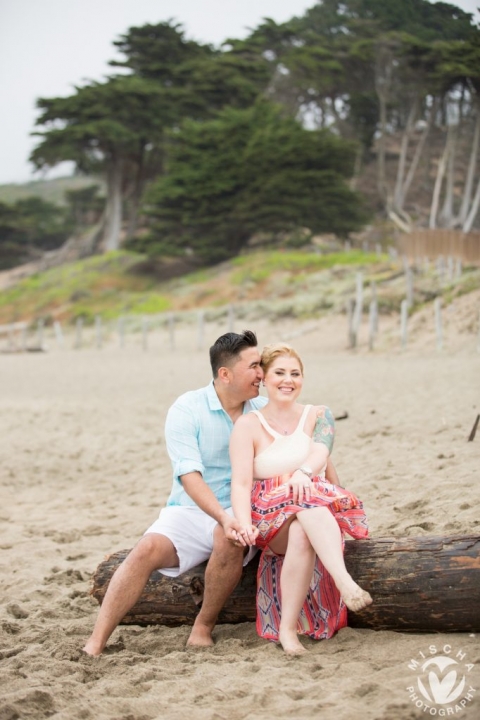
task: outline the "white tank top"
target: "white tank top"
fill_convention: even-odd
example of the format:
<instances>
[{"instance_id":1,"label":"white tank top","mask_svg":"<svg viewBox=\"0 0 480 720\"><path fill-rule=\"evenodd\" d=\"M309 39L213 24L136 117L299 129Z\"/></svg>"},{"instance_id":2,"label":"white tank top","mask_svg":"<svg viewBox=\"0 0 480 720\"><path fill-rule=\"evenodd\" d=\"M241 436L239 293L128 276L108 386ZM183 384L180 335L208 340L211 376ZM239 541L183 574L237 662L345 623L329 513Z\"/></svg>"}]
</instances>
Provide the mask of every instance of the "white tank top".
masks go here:
<instances>
[{"instance_id":1,"label":"white tank top","mask_svg":"<svg viewBox=\"0 0 480 720\"><path fill-rule=\"evenodd\" d=\"M313 441L311 437L304 432L305 420L312 405L306 405L295 430L291 435L282 435L271 428L260 411L256 410L253 411L266 431L274 438L272 443L265 449L255 456L253 463L253 474L255 479L265 479L293 472L301 466L311 451Z\"/></svg>"}]
</instances>

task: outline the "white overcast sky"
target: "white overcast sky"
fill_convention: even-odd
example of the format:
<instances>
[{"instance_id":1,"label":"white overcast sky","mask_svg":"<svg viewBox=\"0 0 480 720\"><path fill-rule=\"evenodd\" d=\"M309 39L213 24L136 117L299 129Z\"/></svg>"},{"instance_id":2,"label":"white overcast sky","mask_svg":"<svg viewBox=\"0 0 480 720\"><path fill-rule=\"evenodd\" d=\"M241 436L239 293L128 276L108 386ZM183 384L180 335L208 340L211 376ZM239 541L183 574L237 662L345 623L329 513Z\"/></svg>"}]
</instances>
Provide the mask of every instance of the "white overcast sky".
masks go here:
<instances>
[{"instance_id":1,"label":"white overcast sky","mask_svg":"<svg viewBox=\"0 0 480 720\"><path fill-rule=\"evenodd\" d=\"M315 5L315 0L170 0L0 0L0 183L23 182L37 178L27 158L37 141L29 135L34 130L36 98L70 95L74 85L82 84L86 80L100 80L115 70L106 63L115 57L113 42L130 27L174 19L182 24L189 38L218 45L228 37L243 37L266 16L281 23ZM477 15L480 0L457 0L451 3ZM49 172L49 178L68 172L68 166ZM388 2L399 2L403 0L384 0Z\"/></svg>"}]
</instances>

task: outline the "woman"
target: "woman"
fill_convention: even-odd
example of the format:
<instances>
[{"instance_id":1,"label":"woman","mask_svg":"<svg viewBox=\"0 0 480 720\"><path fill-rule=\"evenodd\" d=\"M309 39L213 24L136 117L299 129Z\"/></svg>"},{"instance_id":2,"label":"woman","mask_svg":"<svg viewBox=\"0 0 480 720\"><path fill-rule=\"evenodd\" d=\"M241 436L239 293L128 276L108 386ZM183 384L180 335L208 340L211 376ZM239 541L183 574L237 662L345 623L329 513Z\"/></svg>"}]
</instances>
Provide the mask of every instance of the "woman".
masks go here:
<instances>
[{"instance_id":1,"label":"woman","mask_svg":"<svg viewBox=\"0 0 480 720\"><path fill-rule=\"evenodd\" d=\"M230 445L232 468L232 504L235 515L243 529L236 535L242 545L256 545L263 549L259 565L257 595L257 630L262 637L280 642L287 654L301 654L305 651L298 638L298 632L318 639L328 637L347 624L347 607L356 613L372 602L371 596L356 584L346 569L343 556L343 531L358 539L367 537L368 531L361 502L350 492L338 486L336 472L329 458L333 440L333 417L328 407L303 406L297 402L303 383L303 364L297 353L289 345L277 344L264 348L261 363L269 402L261 409L242 416L235 423Z\"/></svg>"}]
</instances>

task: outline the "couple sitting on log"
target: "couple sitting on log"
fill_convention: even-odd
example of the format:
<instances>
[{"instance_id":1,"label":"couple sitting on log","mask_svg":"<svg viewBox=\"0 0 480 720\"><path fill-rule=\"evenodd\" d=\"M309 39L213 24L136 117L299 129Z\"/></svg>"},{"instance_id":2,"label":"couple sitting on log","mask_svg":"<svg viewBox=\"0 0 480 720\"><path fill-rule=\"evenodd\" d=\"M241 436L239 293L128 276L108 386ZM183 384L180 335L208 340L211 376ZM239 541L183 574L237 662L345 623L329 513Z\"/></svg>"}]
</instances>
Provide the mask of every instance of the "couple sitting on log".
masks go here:
<instances>
[{"instance_id":1,"label":"couple sitting on log","mask_svg":"<svg viewBox=\"0 0 480 720\"><path fill-rule=\"evenodd\" d=\"M188 645L212 646L212 632L223 605L239 581L244 566L261 547L257 592L257 630L262 637L280 642L287 654L299 654L305 651L297 636L300 632L316 639L328 638L347 623L347 608L357 612L372 602L370 596L357 585L347 571L343 557L343 532L360 539L368 536L366 521L361 502L350 492L341 487L330 457L334 432L333 414L327 407L298 404L303 382L303 363L294 349L284 344L267 346L260 356L254 332L223 334L209 350L214 381L204 388L183 394L169 410L165 430L166 445L173 465L173 487L166 506L110 580L93 632L83 649L88 655L99 656L116 626L139 599L153 570L174 578L208 559L203 603L188 640ZM259 387L262 380L269 398L259 397Z\"/></svg>"}]
</instances>

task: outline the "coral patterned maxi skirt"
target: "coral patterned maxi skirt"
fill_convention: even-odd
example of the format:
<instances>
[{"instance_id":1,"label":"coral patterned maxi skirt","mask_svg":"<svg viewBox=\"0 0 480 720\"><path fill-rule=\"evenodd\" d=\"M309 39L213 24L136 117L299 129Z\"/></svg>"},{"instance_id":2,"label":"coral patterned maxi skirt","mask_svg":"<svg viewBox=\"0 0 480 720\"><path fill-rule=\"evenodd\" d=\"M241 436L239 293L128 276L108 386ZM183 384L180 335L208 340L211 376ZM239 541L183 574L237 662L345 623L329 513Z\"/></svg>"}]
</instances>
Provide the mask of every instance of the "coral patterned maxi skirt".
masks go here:
<instances>
[{"instance_id":1,"label":"coral patterned maxi skirt","mask_svg":"<svg viewBox=\"0 0 480 720\"><path fill-rule=\"evenodd\" d=\"M268 545L291 515L315 507L328 507L336 519L342 533L342 542L345 533L356 539L368 538L368 526L362 503L352 492L330 483L323 477L319 476L312 479L313 486L310 500L297 504L285 495L284 476L254 481L251 498L252 512L252 523L260 530L256 545L263 550L260 558L257 577L256 618L257 633L265 639L277 641L281 614L281 600L280 579L283 557L270 550ZM298 620L298 633L317 639L330 638L339 629L347 625L347 609L330 575L317 557L309 590Z\"/></svg>"}]
</instances>

